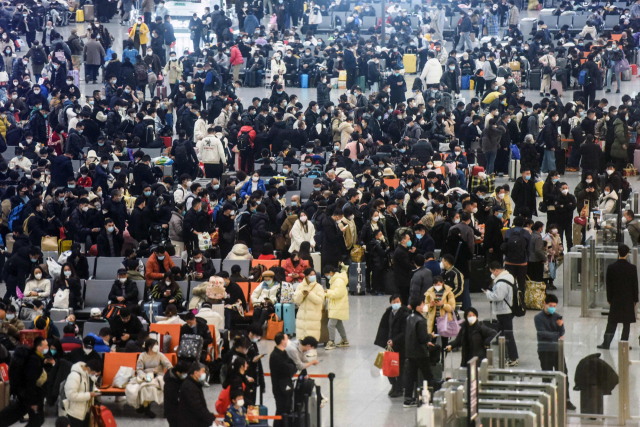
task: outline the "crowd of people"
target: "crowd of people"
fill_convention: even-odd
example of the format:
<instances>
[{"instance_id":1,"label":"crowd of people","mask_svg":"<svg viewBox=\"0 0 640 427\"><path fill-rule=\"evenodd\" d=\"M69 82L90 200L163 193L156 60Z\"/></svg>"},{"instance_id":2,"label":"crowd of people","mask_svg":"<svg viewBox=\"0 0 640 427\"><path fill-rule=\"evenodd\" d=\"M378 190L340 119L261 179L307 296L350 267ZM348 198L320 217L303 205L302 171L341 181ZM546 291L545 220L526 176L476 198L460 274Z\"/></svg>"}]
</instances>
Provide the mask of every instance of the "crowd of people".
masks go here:
<instances>
[{"instance_id":1,"label":"crowd of people","mask_svg":"<svg viewBox=\"0 0 640 427\"><path fill-rule=\"evenodd\" d=\"M193 48L176 53L171 13L163 2L144 1L121 50L104 24L117 12L109 2L96 3L98 19L88 22L82 35L74 27L65 41L59 31L68 16L46 15L46 5L0 7L0 81L0 152L15 146L15 157L0 159L2 278L7 288L0 314L0 361L10 362L12 403L0 412L3 426L12 424L28 413L30 427L43 425L45 401L52 405L60 398L66 415L55 426L89 426L92 406L99 401L104 352L139 353L135 369L122 385L127 402L140 414L154 419L153 404L162 404L169 425L211 426L216 416L207 407L203 389L219 380L223 389L214 408L228 426L246 426L249 408L266 389L259 343L278 305L295 307L295 339L277 332L269 363L276 415L285 416L294 408L292 376L318 364L317 348L339 352L348 347L349 301L358 294L390 295L374 344L399 353L400 375L391 379L390 397L404 397L404 407L415 407L418 371L437 388L432 367L441 362L442 350L461 350L461 363L484 352L499 332L507 338L507 367L520 363L512 322L519 308L513 305L530 281L546 283L543 310L534 317L541 369L558 369L557 342L565 333L554 282L563 254L585 237L573 218L621 212L631 188L622 172L633 159L640 114L640 98L624 95L617 107L595 93L616 80L618 93L625 65L635 61L634 29L640 21L640 0L620 14L620 24L604 32L603 18L616 11L595 6L585 28L577 36L564 27L552 35L540 19L530 35L519 31L519 10L513 0L473 5L466 0L405 11L396 3L387 4L387 21L365 29L363 17L378 16L379 5L333 1L235 1L235 17L216 6L188 22ZM617 278L607 272L607 291L620 285L624 292L607 294L613 309L601 348L608 348L619 322L626 340L634 318L629 304L638 302L635 267L626 261L630 248L620 245ZM86 256L122 258L103 309L85 307L85 282L94 274ZM172 364L162 338L146 331L149 323L180 324L180 335L199 335L203 344L201 355ZM485 292L495 323L484 324L471 302L471 292ZM243 87L259 87L263 79L270 85L270 96L244 101L236 93ZM621 218L635 246L640 242L640 224L629 210ZM344 10L347 21L320 35L318 25ZM465 318L458 336L440 336L444 324ZM43 258L53 239L63 249L58 263ZM572 190L563 178L565 170L582 172L579 184ZM42 330L29 347L21 345L21 330ZM317 97L305 106L291 88L299 86ZM85 84L100 82L105 87L82 94L79 81L81 67ZM528 99L522 88L532 88L539 75L540 100ZM130 21L132 2L122 1L120 24ZM553 17L583 8L563 1ZM258 260L248 276L234 260ZM51 317L56 310L67 310L61 329ZM572 100L564 100L558 85L575 89ZM497 185L495 180L509 173L516 183ZM460 13L460 21L449 30L444 21ZM492 277L478 277L477 263ZM303 180L314 187L302 197ZM190 296L179 284L190 279ZM444 36L452 31L453 50ZM87 325L99 332L82 334Z\"/></svg>"}]
</instances>

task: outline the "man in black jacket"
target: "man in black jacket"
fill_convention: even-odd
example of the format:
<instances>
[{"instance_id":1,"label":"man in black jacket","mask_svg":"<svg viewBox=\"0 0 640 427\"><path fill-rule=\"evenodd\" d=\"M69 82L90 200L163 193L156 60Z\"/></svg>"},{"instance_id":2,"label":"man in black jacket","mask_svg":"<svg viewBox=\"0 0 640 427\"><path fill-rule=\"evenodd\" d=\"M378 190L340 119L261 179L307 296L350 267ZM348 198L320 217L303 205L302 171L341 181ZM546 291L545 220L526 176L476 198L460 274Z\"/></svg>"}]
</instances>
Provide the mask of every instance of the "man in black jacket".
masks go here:
<instances>
[{"instance_id":1,"label":"man in black jacket","mask_svg":"<svg viewBox=\"0 0 640 427\"><path fill-rule=\"evenodd\" d=\"M114 341L119 348L124 348L130 340L136 341L139 333L142 332L143 328L141 323L137 316L132 316L131 309L124 307L126 308L121 309L119 315L110 320L110 324Z\"/></svg>"},{"instance_id":2,"label":"man in black jacket","mask_svg":"<svg viewBox=\"0 0 640 427\"><path fill-rule=\"evenodd\" d=\"M176 425L185 426L208 426L213 424L215 420L215 415L208 410L206 400L202 389L203 384L206 380L206 370L205 366L195 361L189 369L188 375L180 387L178 413L181 421Z\"/></svg>"},{"instance_id":3,"label":"man in black jacket","mask_svg":"<svg viewBox=\"0 0 640 427\"><path fill-rule=\"evenodd\" d=\"M288 413L291 409L293 386L292 376L297 372L297 368L293 360L291 360L285 350L289 341L288 336L282 332L278 332L275 337L275 342L276 346L270 356L269 362L272 384L272 389L276 403L276 410L275 415L283 415ZM282 420L275 420L273 427L282 427L284 424Z\"/></svg>"},{"instance_id":4,"label":"man in black jacket","mask_svg":"<svg viewBox=\"0 0 640 427\"><path fill-rule=\"evenodd\" d=\"M68 144L66 150L72 153L75 160L80 160L86 158L86 154L81 151L85 145L85 138L81 135L84 129L84 125L82 121L78 121L75 128L70 130L68 138Z\"/></svg>"},{"instance_id":5,"label":"man in black jacket","mask_svg":"<svg viewBox=\"0 0 640 427\"><path fill-rule=\"evenodd\" d=\"M602 74L600 70L594 60L597 54L596 52L593 52L588 55L587 60L583 65L583 70L587 70L587 74L583 89L584 93L587 103L587 108L594 106L596 93L597 84L599 79L602 79Z\"/></svg>"},{"instance_id":6,"label":"man in black jacket","mask_svg":"<svg viewBox=\"0 0 640 427\"><path fill-rule=\"evenodd\" d=\"M164 377L165 384L164 389L164 416L167 420L169 424L169 427L178 427L182 425L182 419L179 410L179 392L184 380L182 376L188 374L190 363L184 360L177 362L174 368L167 371Z\"/></svg>"},{"instance_id":7,"label":"man in black jacket","mask_svg":"<svg viewBox=\"0 0 640 427\"><path fill-rule=\"evenodd\" d=\"M431 341L431 337L427 331L427 326L426 321L422 314L425 306L424 299L411 299L410 304L412 310L411 314L407 317L405 332L405 354L406 358L405 379L405 399L403 407L417 407L417 400L414 396L415 386L418 370L422 372L424 379L431 382L433 379L430 367L429 354L428 346L435 346Z\"/></svg>"},{"instance_id":8,"label":"man in black jacket","mask_svg":"<svg viewBox=\"0 0 640 427\"><path fill-rule=\"evenodd\" d=\"M561 183L560 195L557 196L555 200L555 210L556 224L558 227L558 232L562 244L563 232L566 240L566 248L571 248L573 244L572 236L574 212L576 208L577 204L575 196L569 192L569 188L567 183Z\"/></svg>"},{"instance_id":9,"label":"man in black jacket","mask_svg":"<svg viewBox=\"0 0 640 427\"><path fill-rule=\"evenodd\" d=\"M399 353L399 359L400 375L394 378L388 377L392 387L388 395L393 398L403 396L403 377L405 361L405 330L408 318L411 312L407 307L402 305L400 295L395 294L390 297L390 307L387 308L381 319L374 344L383 348L391 347L392 350Z\"/></svg>"},{"instance_id":10,"label":"man in black jacket","mask_svg":"<svg viewBox=\"0 0 640 427\"><path fill-rule=\"evenodd\" d=\"M594 143L594 135L586 135L584 144L581 145L579 149L580 164L582 168L582 181L589 175L596 176L600 167L600 164L602 156L602 149L599 144Z\"/></svg>"},{"instance_id":11,"label":"man in black jacket","mask_svg":"<svg viewBox=\"0 0 640 427\"><path fill-rule=\"evenodd\" d=\"M98 256L105 257L113 257L120 256L123 243L124 243L124 238L120 230L116 228L113 220L109 218L105 220L104 226L100 231L97 241Z\"/></svg>"},{"instance_id":12,"label":"man in black jacket","mask_svg":"<svg viewBox=\"0 0 640 427\"><path fill-rule=\"evenodd\" d=\"M559 119L558 112L554 110L550 112L549 116L544 122L544 127L542 131L545 144L544 147L544 154L541 169L541 173L548 173L549 171L556 170L555 159L555 152L558 147L558 129Z\"/></svg>"},{"instance_id":13,"label":"man in black jacket","mask_svg":"<svg viewBox=\"0 0 640 427\"><path fill-rule=\"evenodd\" d=\"M214 342L211 333L205 320L201 318L196 318L193 312L190 311L186 313L185 319L186 323L180 328L180 337L186 334L197 335L203 338L202 352L200 358L200 362L205 363L207 359L208 346Z\"/></svg>"},{"instance_id":14,"label":"man in black jacket","mask_svg":"<svg viewBox=\"0 0 640 427\"><path fill-rule=\"evenodd\" d=\"M416 144L411 147L411 155L416 158L422 163L426 163L431 160L434 153L433 146L428 140L424 139L420 139Z\"/></svg>"},{"instance_id":15,"label":"man in black jacket","mask_svg":"<svg viewBox=\"0 0 640 427\"><path fill-rule=\"evenodd\" d=\"M133 169L133 174L134 184L130 190L131 195L137 196L142 195L143 183L149 184L153 184L156 180L150 167L151 158L149 155L145 155L142 159L142 161L136 165Z\"/></svg>"},{"instance_id":16,"label":"man in black jacket","mask_svg":"<svg viewBox=\"0 0 640 427\"><path fill-rule=\"evenodd\" d=\"M238 284L230 280L229 272L225 271L221 271L216 275L224 280L224 284L228 297L224 300L225 308L225 329L231 329L235 326L235 322L244 319L239 313L239 307L246 311L247 305L246 297ZM237 305L233 308L226 308L226 306L232 306Z\"/></svg>"},{"instance_id":17,"label":"man in black jacket","mask_svg":"<svg viewBox=\"0 0 640 427\"><path fill-rule=\"evenodd\" d=\"M410 284L411 276L415 266L412 260L415 252L415 248L411 248L412 243L410 234L406 232L401 235L401 240L395 250L393 256L393 265L395 282L396 288L399 292L403 301L409 302ZM390 242L394 239L393 235L387 237Z\"/></svg>"},{"instance_id":18,"label":"man in black jacket","mask_svg":"<svg viewBox=\"0 0 640 427\"><path fill-rule=\"evenodd\" d=\"M114 282L108 297L109 301L120 304L124 304L128 307L131 307L137 304L139 299L139 294L137 284L127 276L127 271L124 267L117 270L117 278Z\"/></svg>"},{"instance_id":19,"label":"man in black jacket","mask_svg":"<svg viewBox=\"0 0 640 427\"><path fill-rule=\"evenodd\" d=\"M522 167L521 172L522 176L517 179L511 194L511 198L515 205L514 213L514 217L518 216L523 209L528 208L531 214L537 216L536 199L537 193L534 182L531 178L531 170L527 167Z\"/></svg>"}]
</instances>

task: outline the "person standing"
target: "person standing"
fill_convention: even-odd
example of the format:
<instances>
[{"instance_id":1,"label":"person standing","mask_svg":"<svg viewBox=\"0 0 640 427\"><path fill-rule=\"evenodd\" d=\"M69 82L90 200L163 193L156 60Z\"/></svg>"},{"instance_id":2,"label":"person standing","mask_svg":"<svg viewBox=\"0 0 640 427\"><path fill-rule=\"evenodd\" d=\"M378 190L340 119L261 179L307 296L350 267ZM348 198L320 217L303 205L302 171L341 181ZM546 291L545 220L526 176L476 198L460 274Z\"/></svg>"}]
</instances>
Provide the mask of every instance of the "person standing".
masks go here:
<instances>
[{"instance_id":1,"label":"person standing","mask_svg":"<svg viewBox=\"0 0 640 427\"><path fill-rule=\"evenodd\" d=\"M537 216L536 201L536 189L531 174L531 169L527 167L522 167L521 172L522 176L517 179L512 192L511 197L514 203L515 203L514 216L518 216L523 209L528 209L532 214Z\"/></svg>"},{"instance_id":2,"label":"person standing","mask_svg":"<svg viewBox=\"0 0 640 427\"><path fill-rule=\"evenodd\" d=\"M329 342L325 345L325 350L332 350L338 347L349 347L349 344L343 322L349 319L349 305L348 284L347 267L343 265L342 272L330 265L326 265L323 270L324 275L328 279L329 287L325 292L325 296L328 301L328 320ZM335 345L335 340L336 328L341 337L341 341Z\"/></svg>"},{"instance_id":3,"label":"person standing","mask_svg":"<svg viewBox=\"0 0 640 427\"><path fill-rule=\"evenodd\" d=\"M562 243L563 233L566 240L566 248L569 249L573 247L573 224L574 212L577 205L577 201L574 195L569 193L569 187L567 183L560 183L560 195L557 196L555 200L555 205L556 223L558 228L560 243Z\"/></svg>"},{"instance_id":4,"label":"person standing","mask_svg":"<svg viewBox=\"0 0 640 427\"><path fill-rule=\"evenodd\" d=\"M406 321L405 334L405 351L406 359L404 392L405 396L403 407L407 408L418 406L418 400L414 396L415 386L418 370L420 370L425 380L431 382L433 378L430 367L429 354L429 347L435 347L431 341L432 337L427 331L426 319L422 315L427 308L424 299L410 299L410 305L412 310Z\"/></svg>"},{"instance_id":5,"label":"person standing","mask_svg":"<svg viewBox=\"0 0 640 427\"><path fill-rule=\"evenodd\" d=\"M495 261L489 265L493 282L493 290L484 290L485 294L491 303L492 314L496 316L498 322L499 330L507 340L508 359L506 365L510 367L518 365L518 353L513 331L513 316L511 308L513 297L513 291L515 280L509 272L503 269L503 265Z\"/></svg>"},{"instance_id":6,"label":"person standing","mask_svg":"<svg viewBox=\"0 0 640 427\"><path fill-rule=\"evenodd\" d=\"M485 222L485 231L483 245L488 252L486 256L488 263L495 261L502 263L503 259L503 254L501 248L504 241L502 231L504 225L503 220L505 209L496 204L493 209L493 214L489 216Z\"/></svg>"},{"instance_id":7,"label":"person standing","mask_svg":"<svg viewBox=\"0 0 640 427\"><path fill-rule=\"evenodd\" d=\"M140 50L140 47L142 47L142 55L146 55L146 45L149 41L149 29L147 24L143 23L142 17L138 17L136 22L131 29L129 33L129 37L133 42L136 50Z\"/></svg>"},{"instance_id":8,"label":"person standing","mask_svg":"<svg viewBox=\"0 0 640 427\"><path fill-rule=\"evenodd\" d=\"M198 362L194 362L189 369L188 375L180 387L179 400L179 412L181 419L181 425L196 427L209 427L215 422L215 415L208 410L207 403L203 391L203 383L205 383L207 378L206 367Z\"/></svg>"},{"instance_id":9,"label":"person standing","mask_svg":"<svg viewBox=\"0 0 640 427\"><path fill-rule=\"evenodd\" d=\"M165 384L164 387L164 416L167 420L169 424L169 427L177 427L181 425L181 418L179 410L179 392L182 385L188 374L190 362L181 359L173 368L168 370L164 377Z\"/></svg>"},{"instance_id":10,"label":"person standing","mask_svg":"<svg viewBox=\"0 0 640 427\"><path fill-rule=\"evenodd\" d=\"M542 173L547 173L556 170L555 157L555 151L558 147L558 132L559 116L556 110L550 112L549 116L544 121L544 126L542 130L543 135L542 136L545 143L544 148L544 152L541 170Z\"/></svg>"},{"instance_id":11,"label":"person standing","mask_svg":"<svg viewBox=\"0 0 640 427\"><path fill-rule=\"evenodd\" d=\"M393 264L395 284L397 291L399 292L404 303L409 303L410 285L413 270L415 269L415 265L412 260L415 252L415 248L411 248L412 244L410 233L406 232L401 235L401 241L395 249L393 256ZM392 235L389 239L393 239Z\"/></svg>"},{"instance_id":12,"label":"person standing","mask_svg":"<svg viewBox=\"0 0 640 427\"><path fill-rule=\"evenodd\" d=\"M85 64L85 78L86 82L92 81L96 85L100 66L103 62L103 58L105 57L105 51L101 44L97 41L96 37L97 37L96 33L92 33L90 42L89 40L84 47L83 53L83 57Z\"/></svg>"},{"instance_id":13,"label":"person standing","mask_svg":"<svg viewBox=\"0 0 640 427\"><path fill-rule=\"evenodd\" d=\"M545 298L545 304L543 310L534 317L534 323L536 328L538 344L537 347L541 369L547 371L554 371L558 369L559 362L558 347L558 341L564 339L565 329L562 316L556 312L558 301L558 297L552 294L547 294ZM567 377L567 398L566 407L570 410L576 410L575 406L570 401L568 392L569 388L568 375ZM566 362L564 364L564 372L567 373Z\"/></svg>"},{"instance_id":14,"label":"person standing","mask_svg":"<svg viewBox=\"0 0 640 427\"><path fill-rule=\"evenodd\" d=\"M350 89L352 88L356 81L357 62L355 50L355 45L348 44L344 50L344 54L343 67L346 71L346 87Z\"/></svg>"},{"instance_id":15,"label":"person standing","mask_svg":"<svg viewBox=\"0 0 640 427\"><path fill-rule=\"evenodd\" d=\"M466 367L468 360L477 356L480 361L486 358L486 349L490 348L491 342L497 336L497 331L486 326L482 322L478 323L478 313L475 308L471 307L464 313L465 321L462 325L457 337L446 347L447 352L457 348L462 348L461 357L461 367Z\"/></svg>"},{"instance_id":16,"label":"person standing","mask_svg":"<svg viewBox=\"0 0 640 427\"><path fill-rule=\"evenodd\" d=\"M400 74L400 67L395 65L393 74L387 78L387 82L390 86L390 107L395 108L396 105L402 103L406 101L406 97L405 95L407 88L406 82L403 75Z\"/></svg>"},{"instance_id":17,"label":"person standing","mask_svg":"<svg viewBox=\"0 0 640 427\"><path fill-rule=\"evenodd\" d=\"M102 371L102 361L93 359L86 362L77 362L71 367L71 371L66 380L64 387L67 405L65 405L66 412L70 422L70 427L88 427L90 421L91 413L90 409L94 398L99 395L95 386L99 376Z\"/></svg>"},{"instance_id":18,"label":"person standing","mask_svg":"<svg viewBox=\"0 0 640 427\"><path fill-rule=\"evenodd\" d=\"M203 25L202 21L195 12L189 23L190 35L191 39L193 42L193 46L195 51L199 50L199 46L202 37ZM234 83L236 80L234 77Z\"/></svg>"},{"instance_id":19,"label":"person standing","mask_svg":"<svg viewBox=\"0 0 640 427\"><path fill-rule=\"evenodd\" d=\"M528 262L527 275L531 280L541 282L544 278L544 264L547 260L546 243L543 239L541 234L545 225L541 221L536 221L533 226L528 249Z\"/></svg>"},{"instance_id":20,"label":"person standing","mask_svg":"<svg viewBox=\"0 0 640 427\"><path fill-rule=\"evenodd\" d=\"M269 365L271 374L272 388L276 405L276 410L275 415L283 415L288 413L291 408L293 390L294 386L292 378L297 371L297 367L287 354L286 349L289 339L287 335L282 332L278 332L275 336L274 340L276 345L269 358ZM276 427L281 427L285 425L282 420L275 420L273 426Z\"/></svg>"},{"instance_id":21,"label":"person standing","mask_svg":"<svg viewBox=\"0 0 640 427\"><path fill-rule=\"evenodd\" d=\"M629 337L631 323L636 323L636 308L638 301L638 290L637 267L629 262L627 259L630 249L627 245L622 244L618 246L618 260L607 268L606 277L606 284L607 300L610 305L610 309L606 328L603 343L596 347L600 349L609 349L611 341L613 340L618 323L623 323L623 328L621 338L622 341L628 341Z\"/></svg>"},{"instance_id":22,"label":"person standing","mask_svg":"<svg viewBox=\"0 0 640 427\"><path fill-rule=\"evenodd\" d=\"M407 319L412 312L406 306L402 306L400 295L396 294L391 296L389 300L391 306L387 308L380 321L374 344L385 349L388 347L392 350L399 353L399 377L388 377L392 387L388 394L391 398L401 397L403 394L403 378L405 363L405 330L407 323Z\"/></svg>"}]
</instances>

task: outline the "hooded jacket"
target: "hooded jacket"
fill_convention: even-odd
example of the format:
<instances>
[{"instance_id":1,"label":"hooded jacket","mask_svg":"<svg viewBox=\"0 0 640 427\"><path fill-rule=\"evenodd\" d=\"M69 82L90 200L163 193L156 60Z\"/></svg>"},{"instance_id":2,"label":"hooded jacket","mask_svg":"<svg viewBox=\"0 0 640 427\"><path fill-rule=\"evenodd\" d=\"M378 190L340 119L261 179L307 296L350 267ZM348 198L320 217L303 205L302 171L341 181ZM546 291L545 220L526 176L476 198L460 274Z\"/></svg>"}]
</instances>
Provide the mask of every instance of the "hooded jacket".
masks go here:
<instances>
[{"instance_id":1,"label":"hooded jacket","mask_svg":"<svg viewBox=\"0 0 640 427\"><path fill-rule=\"evenodd\" d=\"M198 152L198 157L203 163L214 164L226 164L226 156L222 142L215 135L208 135L198 142L196 145Z\"/></svg>"},{"instance_id":2,"label":"hooded jacket","mask_svg":"<svg viewBox=\"0 0 640 427\"><path fill-rule=\"evenodd\" d=\"M83 420L89 412L94 398L89 393L97 390L92 384L88 372L84 370L85 366L85 362L78 362L73 365L64 385L65 395L66 398L62 402L66 412L70 416L78 420Z\"/></svg>"}]
</instances>

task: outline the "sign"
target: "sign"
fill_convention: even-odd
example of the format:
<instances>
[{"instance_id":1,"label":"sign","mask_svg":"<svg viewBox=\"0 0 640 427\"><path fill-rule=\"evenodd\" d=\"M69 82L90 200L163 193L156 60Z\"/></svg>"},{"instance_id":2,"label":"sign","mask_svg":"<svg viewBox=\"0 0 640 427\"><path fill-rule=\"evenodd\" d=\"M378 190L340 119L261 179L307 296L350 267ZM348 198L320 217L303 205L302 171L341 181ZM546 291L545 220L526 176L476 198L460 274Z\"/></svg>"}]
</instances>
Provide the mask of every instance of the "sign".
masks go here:
<instances>
[{"instance_id":1,"label":"sign","mask_svg":"<svg viewBox=\"0 0 640 427\"><path fill-rule=\"evenodd\" d=\"M477 366L478 357L474 357L467 362L467 403L467 417L468 421L467 425L472 427L475 426L475 421L478 415L478 389Z\"/></svg>"}]
</instances>

